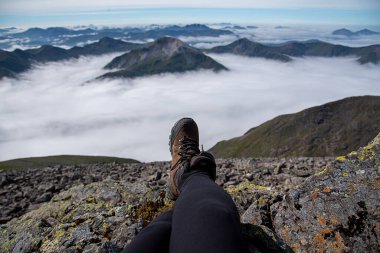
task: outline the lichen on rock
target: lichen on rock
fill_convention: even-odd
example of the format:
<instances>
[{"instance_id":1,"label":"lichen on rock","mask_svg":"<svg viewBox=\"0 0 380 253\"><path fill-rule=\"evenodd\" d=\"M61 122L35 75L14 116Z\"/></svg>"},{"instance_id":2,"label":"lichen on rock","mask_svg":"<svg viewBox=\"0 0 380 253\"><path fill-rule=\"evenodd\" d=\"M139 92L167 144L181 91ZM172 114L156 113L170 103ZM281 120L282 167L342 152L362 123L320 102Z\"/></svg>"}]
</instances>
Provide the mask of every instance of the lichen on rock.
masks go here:
<instances>
[{"instance_id":1,"label":"lichen on rock","mask_svg":"<svg viewBox=\"0 0 380 253\"><path fill-rule=\"evenodd\" d=\"M377 252L380 247L379 239L380 235L379 225L380 209L380 190L378 181L380 177L380 133L369 145L338 159L322 173L312 176L296 189L290 191L284 196L284 200L271 206L271 210L273 214L273 226L281 238L297 252Z\"/></svg>"},{"instance_id":2,"label":"lichen on rock","mask_svg":"<svg viewBox=\"0 0 380 253\"><path fill-rule=\"evenodd\" d=\"M245 238L249 243L251 252L321 252L329 248L338 250L353 251L363 244L367 253L379 245L374 240L374 232L379 237L375 221L378 216L379 189L378 144L374 143L369 149L362 150L369 159L352 158L348 156L342 161L335 161L329 158L258 158L217 160L218 174L217 183L226 189L233 199L241 216ZM39 188L33 185L34 173L43 176L45 172L52 181L61 181L74 169L75 173L66 184L62 184L49 200L31 205L35 208L23 209L22 216L16 216L8 222L10 212L4 216L5 223L0 225L0 252L119 252L129 244L134 237L160 213L172 208L174 204L165 197L165 190L170 163L164 162L122 165L112 164L91 165L78 170L74 167L58 167L42 169L43 173L36 170L12 172L1 172L0 176L6 178L0 189L13 202L18 200L11 193L21 181L23 189L33 189L41 196L46 189L53 193L54 188L47 185ZM89 180L89 171L93 171L92 177L95 181Z\"/></svg>"}]
</instances>

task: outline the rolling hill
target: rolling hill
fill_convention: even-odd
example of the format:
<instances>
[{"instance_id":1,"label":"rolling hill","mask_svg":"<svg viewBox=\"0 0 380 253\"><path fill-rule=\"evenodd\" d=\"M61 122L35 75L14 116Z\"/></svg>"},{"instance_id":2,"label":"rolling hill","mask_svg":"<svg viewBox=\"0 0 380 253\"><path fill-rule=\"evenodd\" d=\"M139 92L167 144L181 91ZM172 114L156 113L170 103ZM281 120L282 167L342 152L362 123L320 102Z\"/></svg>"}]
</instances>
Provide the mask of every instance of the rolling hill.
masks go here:
<instances>
[{"instance_id":1,"label":"rolling hill","mask_svg":"<svg viewBox=\"0 0 380 253\"><path fill-rule=\"evenodd\" d=\"M242 136L219 142L209 150L217 157L282 157L311 156L315 157L320 156L336 156L345 154L366 144L378 134L380 130L380 96L363 96L359 97L350 97L341 100L310 108L297 113L284 115L279 116L260 125L251 129Z\"/></svg>"}]
</instances>

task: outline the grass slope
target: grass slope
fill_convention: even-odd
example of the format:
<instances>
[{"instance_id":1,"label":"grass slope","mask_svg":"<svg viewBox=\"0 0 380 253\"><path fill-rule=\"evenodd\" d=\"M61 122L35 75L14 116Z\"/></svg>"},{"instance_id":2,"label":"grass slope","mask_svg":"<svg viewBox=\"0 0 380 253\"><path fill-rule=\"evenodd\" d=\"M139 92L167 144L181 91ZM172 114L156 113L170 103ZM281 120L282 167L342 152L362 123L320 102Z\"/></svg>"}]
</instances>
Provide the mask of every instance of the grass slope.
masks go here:
<instances>
[{"instance_id":1,"label":"grass slope","mask_svg":"<svg viewBox=\"0 0 380 253\"><path fill-rule=\"evenodd\" d=\"M116 162L121 163L134 163L139 161L131 159L114 157L100 156L89 156L67 155L61 155L57 156L35 157L27 158L23 158L4 161L0 162L0 170L13 169L39 168L57 165L68 165L83 164L106 163Z\"/></svg>"},{"instance_id":2,"label":"grass slope","mask_svg":"<svg viewBox=\"0 0 380 253\"><path fill-rule=\"evenodd\" d=\"M243 136L220 142L210 149L211 153L220 158L235 157L273 157L318 156L336 156L345 154L367 144L371 140L380 132L380 96L363 96L361 97L352 97L318 106L307 109L297 113L279 116L256 127L251 129L246 133Z\"/></svg>"}]
</instances>

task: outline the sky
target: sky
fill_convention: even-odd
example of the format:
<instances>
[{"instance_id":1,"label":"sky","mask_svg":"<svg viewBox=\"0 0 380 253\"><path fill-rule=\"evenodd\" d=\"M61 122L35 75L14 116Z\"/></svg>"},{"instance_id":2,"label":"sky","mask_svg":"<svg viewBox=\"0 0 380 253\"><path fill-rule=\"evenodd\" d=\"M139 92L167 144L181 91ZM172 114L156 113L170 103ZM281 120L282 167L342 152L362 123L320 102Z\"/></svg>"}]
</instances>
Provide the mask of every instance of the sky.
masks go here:
<instances>
[{"instance_id":1,"label":"sky","mask_svg":"<svg viewBox=\"0 0 380 253\"><path fill-rule=\"evenodd\" d=\"M366 95L380 95L380 84L379 66L370 64L359 65L354 57L342 58L300 58L288 63L230 55L209 55L231 70L215 73L208 71L189 72L182 74L165 74L131 80L127 79L106 80L87 82L106 72L101 68L119 54L92 57L83 57L73 60L37 65L31 70L21 75L19 79L2 79L0 85L0 160L4 160L23 157L67 154L90 155L103 155L133 158L142 161L170 160L168 140L171 127L180 117L193 117L199 125L200 133L200 141L206 151L219 141L242 135L249 129L281 114L294 113L307 108L351 96Z\"/></svg>"},{"instance_id":2,"label":"sky","mask_svg":"<svg viewBox=\"0 0 380 253\"><path fill-rule=\"evenodd\" d=\"M249 23L256 24L260 23L291 24L325 24L358 25L380 25L380 0L375 0L301 0L271 0L263 1L259 0L213 1L192 0L194 1L174 0L155 1L151 0L132 1L114 0L107 1L93 0L70 0L62 1L40 0L0 0L0 26L5 27L14 26L18 27L39 26L61 26L99 24L108 25L144 24L157 23L230 22Z\"/></svg>"}]
</instances>

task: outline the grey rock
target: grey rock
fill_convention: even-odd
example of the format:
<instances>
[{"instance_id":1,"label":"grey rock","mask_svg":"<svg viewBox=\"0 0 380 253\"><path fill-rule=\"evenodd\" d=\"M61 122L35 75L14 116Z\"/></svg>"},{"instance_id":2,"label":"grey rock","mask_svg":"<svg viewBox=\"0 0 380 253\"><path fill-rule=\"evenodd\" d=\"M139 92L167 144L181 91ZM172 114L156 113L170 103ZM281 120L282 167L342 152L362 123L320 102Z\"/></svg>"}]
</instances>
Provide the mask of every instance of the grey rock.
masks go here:
<instances>
[{"instance_id":1,"label":"grey rock","mask_svg":"<svg viewBox=\"0 0 380 253\"><path fill-rule=\"evenodd\" d=\"M309 178L301 185L297 189L291 190L286 194L283 201L275 203L271 207L274 228L280 237L297 252L379 252L380 245L379 241L380 233L376 228L380 217L380 207L379 203L380 197L379 184L378 180L380 176L378 168L380 167L380 141L371 144L338 160L321 172Z\"/></svg>"},{"instance_id":2,"label":"grey rock","mask_svg":"<svg viewBox=\"0 0 380 253\"><path fill-rule=\"evenodd\" d=\"M118 252L128 244L153 217L152 214L159 211L166 205L160 196L160 192L165 190L170 166L170 162L157 162L138 164L104 164L69 166L56 166L40 169L32 169L20 171L0 171L0 177L6 177L10 179L8 183L0 187L1 198L0 207L8 213L1 212L4 233L0 235L0 245L6 245L6 252L12 252L18 243L26 245L30 252L38 251L49 252ZM282 173L275 174L276 167L281 163L306 166L310 163L310 172L317 173L321 168L319 164L329 164L334 159L328 158L309 158L312 163L308 160L295 158L290 159L278 158L257 158L253 159L239 159L217 160L218 172L217 182L230 192L244 220L252 223L255 216L257 225L266 226L273 229L271 233L278 233L271 219L276 217L276 211L275 206L281 201L286 189L290 191L294 189L310 177L295 175L286 170L287 166ZM29 244L28 238L23 235L21 231L28 231L38 242ZM43 219L47 221L36 227L32 225ZM55 182L54 187L47 191L49 182ZM23 193L21 201L19 193L16 199L14 192ZM24 198L24 192L28 192L30 197ZM45 194L52 193L51 201ZM261 249L253 247L258 252L266 252ZM95 178L100 182L88 183ZM259 185L252 188L248 185ZM248 183L247 187L240 186Z\"/></svg>"}]
</instances>

